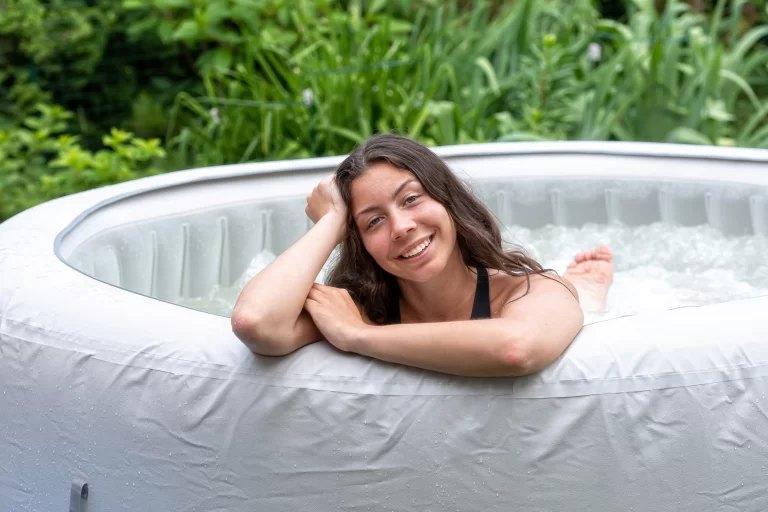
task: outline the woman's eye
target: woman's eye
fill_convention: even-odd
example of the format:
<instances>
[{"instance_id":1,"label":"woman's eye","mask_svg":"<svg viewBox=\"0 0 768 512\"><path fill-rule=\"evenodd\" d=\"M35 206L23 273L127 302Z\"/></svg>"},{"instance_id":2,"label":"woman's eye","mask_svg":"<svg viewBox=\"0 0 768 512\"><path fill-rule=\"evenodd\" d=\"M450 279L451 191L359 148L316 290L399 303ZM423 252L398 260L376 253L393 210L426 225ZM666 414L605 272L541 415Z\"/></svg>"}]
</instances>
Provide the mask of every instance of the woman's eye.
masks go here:
<instances>
[{"instance_id":1,"label":"woman's eye","mask_svg":"<svg viewBox=\"0 0 768 512\"><path fill-rule=\"evenodd\" d=\"M382 217L378 217L373 219L369 222L368 227L372 227L378 224L378 222L381 218Z\"/></svg>"},{"instance_id":2,"label":"woman's eye","mask_svg":"<svg viewBox=\"0 0 768 512\"><path fill-rule=\"evenodd\" d=\"M405 201L406 204L410 204L416 200L419 196L417 195L412 195L414 196L409 196Z\"/></svg>"}]
</instances>

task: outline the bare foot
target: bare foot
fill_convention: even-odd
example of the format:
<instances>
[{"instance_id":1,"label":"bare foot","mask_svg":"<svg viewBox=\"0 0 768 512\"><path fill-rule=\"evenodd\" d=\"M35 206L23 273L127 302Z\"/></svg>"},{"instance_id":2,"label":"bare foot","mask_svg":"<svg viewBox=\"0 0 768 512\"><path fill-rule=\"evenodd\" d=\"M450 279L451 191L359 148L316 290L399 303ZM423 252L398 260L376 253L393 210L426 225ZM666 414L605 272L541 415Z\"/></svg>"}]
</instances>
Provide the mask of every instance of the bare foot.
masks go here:
<instances>
[{"instance_id":1,"label":"bare foot","mask_svg":"<svg viewBox=\"0 0 768 512\"><path fill-rule=\"evenodd\" d=\"M600 245L593 251L579 253L574 257L574 261L570 263L564 275L565 278L572 282L578 291L582 309L586 312L601 311L605 309L608 291L613 281L613 270L612 251L605 245Z\"/></svg>"}]
</instances>

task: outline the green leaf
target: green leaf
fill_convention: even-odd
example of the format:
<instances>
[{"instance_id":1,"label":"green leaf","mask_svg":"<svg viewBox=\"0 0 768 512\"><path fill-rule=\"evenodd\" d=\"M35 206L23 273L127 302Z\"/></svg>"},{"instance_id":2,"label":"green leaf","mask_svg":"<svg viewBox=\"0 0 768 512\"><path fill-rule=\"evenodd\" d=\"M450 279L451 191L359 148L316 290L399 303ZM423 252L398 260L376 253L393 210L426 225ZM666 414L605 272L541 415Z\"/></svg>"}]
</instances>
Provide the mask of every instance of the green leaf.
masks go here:
<instances>
[{"instance_id":1,"label":"green leaf","mask_svg":"<svg viewBox=\"0 0 768 512\"><path fill-rule=\"evenodd\" d=\"M752 103L755 108L760 108L761 104L757 96L754 92L752 88L745 79L729 70L725 69L720 70L721 77L734 83L745 93Z\"/></svg>"},{"instance_id":2,"label":"green leaf","mask_svg":"<svg viewBox=\"0 0 768 512\"><path fill-rule=\"evenodd\" d=\"M184 20L179 26L171 35L171 39L173 40L189 42L193 42L199 39L201 35L201 32L197 23L193 20Z\"/></svg>"},{"instance_id":3,"label":"green leaf","mask_svg":"<svg viewBox=\"0 0 768 512\"><path fill-rule=\"evenodd\" d=\"M614 35L627 42L632 42L635 38L631 29L622 23L613 20L605 19L601 19L597 24L595 28L597 35L606 34Z\"/></svg>"},{"instance_id":4,"label":"green leaf","mask_svg":"<svg viewBox=\"0 0 768 512\"><path fill-rule=\"evenodd\" d=\"M475 61L476 65L478 65L484 73L491 89L493 91L494 95L499 96L501 93L497 77L495 72L489 60L484 56L478 57Z\"/></svg>"},{"instance_id":5,"label":"green leaf","mask_svg":"<svg viewBox=\"0 0 768 512\"><path fill-rule=\"evenodd\" d=\"M230 70L234 59L232 54L227 48L217 48L217 49L207 52L200 58L201 67L210 69L217 73L222 74Z\"/></svg>"},{"instance_id":6,"label":"green leaf","mask_svg":"<svg viewBox=\"0 0 768 512\"><path fill-rule=\"evenodd\" d=\"M271 46L282 47L289 47L295 43L297 39L297 35L286 31L276 26L267 26L259 34L262 44L267 47Z\"/></svg>"},{"instance_id":7,"label":"green leaf","mask_svg":"<svg viewBox=\"0 0 768 512\"><path fill-rule=\"evenodd\" d=\"M389 32L392 34L405 34L410 33L413 28L412 24L408 22L400 20L392 19L389 23Z\"/></svg>"},{"instance_id":8,"label":"green leaf","mask_svg":"<svg viewBox=\"0 0 768 512\"><path fill-rule=\"evenodd\" d=\"M768 25L763 25L752 29L743 36L728 55L726 58L727 65L734 66L745 57L746 53L759 41L768 35Z\"/></svg>"},{"instance_id":9,"label":"green leaf","mask_svg":"<svg viewBox=\"0 0 768 512\"><path fill-rule=\"evenodd\" d=\"M269 110L263 118L262 129L262 134L261 138L262 144L262 151L265 156L268 155L271 149L272 136L273 112Z\"/></svg>"},{"instance_id":10,"label":"green leaf","mask_svg":"<svg viewBox=\"0 0 768 512\"><path fill-rule=\"evenodd\" d=\"M541 135L529 132L516 132L503 135L496 140L499 142L526 142L545 141L552 140L548 138Z\"/></svg>"},{"instance_id":11,"label":"green leaf","mask_svg":"<svg viewBox=\"0 0 768 512\"><path fill-rule=\"evenodd\" d=\"M140 9L148 6L147 0L123 0L122 4L122 8L128 10L136 9Z\"/></svg>"},{"instance_id":12,"label":"green leaf","mask_svg":"<svg viewBox=\"0 0 768 512\"><path fill-rule=\"evenodd\" d=\"M213 1L209 1L204 13L203 18L208 25L214 25L219 23L231 15L231 12L224 3Z\"/></svg>"},{"instance_id":13,"label":"green leaf","mask_svg":"<svg viewBox=\"0 0 768 512\"><path fill-rule=\"evenodd\" d=\"M158 35L160 35L161 40L166 40L170 33L163 34L159 34L160 25L156 17L148 17L144 19L130 24L126 27L126 32L131 40L136 40L146 33L147 31L154 30L158 31Z\"/></svg>"},{"instance_id":14,"label":"green leaf","mask_svg":"<svg viewBox=\"0 0 768 512\"><path fill-rule=\"evenodd\" d=\"M162 19L158 22L157 31L158 35L162 41L166 43L170 41L173 35L174 29L174 25L172 21L167 19Z\"/></svg>"},{"instance_id":15,"label":"green leaf","mask_svg":"<svg viewBox=\"0 0 768 512\"><path fill-rule=\"evenodd\" d=\"M194 7L194 0L153 0L155 7L161 9L172 9L188 7Z\"/></svg>"},{"instance_id":16,"label":"green leaf","mask_svg":"<svg viewBox=\"0 0 768 512\"><path fill-rule=\"evenodd\" d=\"M339 135L348 139L355 143L361 143L364 139L361 135L353 131L346 128L335 126L331 126L327 125L325 126L321 126L320 129L325 131Z\"/></svg>"},{"instance_id":17,"label":"green leaf","mask_svg":"<svg viewBox=\"0 0 768 512\"><path fill-rule=\"evenodd\" d=\"M220 43L234 45L238 45L242 43L244 39L238 31L223 28L213 25L215 26L209 26L205 32L210 38Z\"/></svg>"},{"instance_id":18,"label":"green leaf","mask_svg":"<svg viewBox=\"0 0 768 512\"><path fill-rule=\"evenodd\" d=\"M371 0L366 10L366 17L370 17L375 14L387 5L387 0Z\"/></svg>"},{"instance_id":19,"label":"green leaf","mask_svg":"<svg viewBox=\"0 0 768 512\"><path fill-rule=\"evenodd\" d=\"M678 127L671 132L667 137L667 141L671 143L707 145L712 145L712 141L707 136L700 132L691 128L685 127Z\"/></svg>"},{"instance_id":20,"label":"green leaf","mask_svg":"<svg viewBox=\"0 0 768 512\"><path fill-rule=\"evenodd\" d=\"M724 122L732 121L735 117L729 112L728 112L723 101L721 100L709 100L708 98L705 108L705 117L714 120Z\"/></svg>"}]
</instances>

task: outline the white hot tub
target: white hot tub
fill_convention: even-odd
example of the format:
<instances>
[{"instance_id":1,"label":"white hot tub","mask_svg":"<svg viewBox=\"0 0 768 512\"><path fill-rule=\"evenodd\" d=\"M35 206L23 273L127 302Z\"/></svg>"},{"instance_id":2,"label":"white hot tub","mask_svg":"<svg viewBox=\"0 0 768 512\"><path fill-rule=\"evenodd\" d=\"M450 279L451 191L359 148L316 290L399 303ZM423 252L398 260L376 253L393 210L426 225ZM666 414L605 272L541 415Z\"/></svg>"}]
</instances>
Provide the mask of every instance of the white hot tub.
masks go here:
<instances>
[{"instance_id":1,"label":"white hot tub","mask_svg":"<svg viewBox=\"0 0 768 512\"><path fill-rule=\"evenodd\" d=\"M768 295L691 307L642 312L587 324L563 356L541 373L520 379L474 379L449 376L340 353L322 341L283 358L255 357L231 334L229 318L177 305L233 284L261 251L279 254L311 226L303 212L305 195L342 160L338 157L209 168L173 173L73 195L32 208L0 226L0 511L32 510L145 511L531 510L604 511L768 511ZM768 237L768 152L744 149L619 143L472 144L434 150L472 184L504 223L533 228L549 225L708 225L728 237ZM90 485L87 500L79 495L83 483Z\"/></svg>"}]
</instances>

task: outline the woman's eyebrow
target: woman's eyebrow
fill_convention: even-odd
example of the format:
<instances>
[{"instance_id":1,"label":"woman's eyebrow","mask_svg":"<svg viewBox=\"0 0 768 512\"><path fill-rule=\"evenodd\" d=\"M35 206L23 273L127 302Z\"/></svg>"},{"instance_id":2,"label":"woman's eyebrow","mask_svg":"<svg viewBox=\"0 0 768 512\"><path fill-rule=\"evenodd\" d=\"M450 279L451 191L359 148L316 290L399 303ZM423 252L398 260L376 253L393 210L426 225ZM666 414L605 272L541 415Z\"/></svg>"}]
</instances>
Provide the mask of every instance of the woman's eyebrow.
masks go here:
<instances>
[{"instance_id":1,"label":"woman's eyebrow","mask_svg":"<svg viewBox=\"0 0 768 512\"><path fill-rule=\"evenodd\" d=\"M392 199L394 200L408 184L418 181L416 179L410 178L399 185L395 191L392 195ZM357 217L375 210L379 207L374 205L366 208L358 212L354 217L357 219Z\"/></svg>"}]
</instances>

